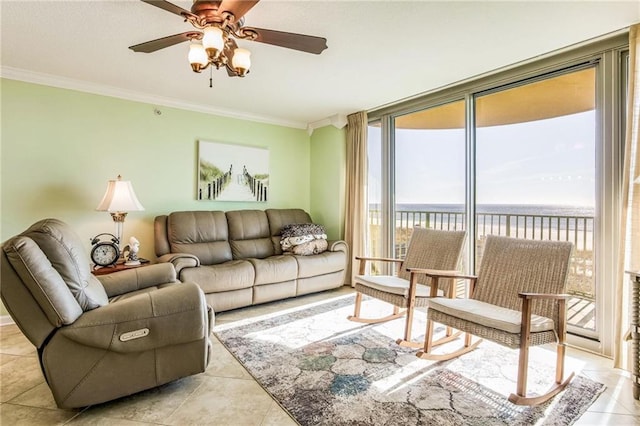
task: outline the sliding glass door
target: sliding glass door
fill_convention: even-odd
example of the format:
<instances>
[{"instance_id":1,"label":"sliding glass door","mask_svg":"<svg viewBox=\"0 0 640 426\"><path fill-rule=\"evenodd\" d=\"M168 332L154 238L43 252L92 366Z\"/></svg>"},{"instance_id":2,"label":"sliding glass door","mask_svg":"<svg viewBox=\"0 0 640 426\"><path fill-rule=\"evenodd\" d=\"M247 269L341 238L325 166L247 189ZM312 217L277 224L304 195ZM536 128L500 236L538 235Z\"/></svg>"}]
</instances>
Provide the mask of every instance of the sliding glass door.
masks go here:
<instances>
[{"instance_id":1,"label":"sliding glass door","mask_svg":"<svg viewBox=\"0 0 640 426\"><path fill-rule=\"evenodd\" d=\"M479 248L476 253L477 265L481 262L482 244L487 235L492 234L539 240L556 240L571 241L574 245L567 290L572 296L568 304L568 323L574 332L594 337L596 329L596 291L594 277L594 225L596 206L596 68L589 67L475 96L476 234Z\"/></svg>"},{"instance_id":2,"label":"sliding glass door","mask_svg":"<svg viewBox=\"0 0 640 426\"><path fill-rule=\"evenodd\" d=\"M392 125L394 138L383 138L380 122L371 122L368 131L368 194L369 200L368 251L371 255L400 258L404 257L413 228L417 226L435 229L465 229L465 160L464 99L396 117ZM391 272L384 269L384 264L378 265L372 265L373 272ZM384 196L392 193L392 197Z\"/></svg>"},{"instance_id":3,"label":"sliding glass door","mask_svg":"<svg viewBox=\"0 0 640 426\"><path fill-rule=\"evenodd\" d=\"M464 129L465 109L465 101L461 100L396 117L394 121L393 169L395 194L393 207L394 221L394 256L401 259L404 255L413 227L418 226L428 228L457 230L465 228L465 133Z\"/></svg>"},{"instance_id":4,"label":"sliding glass door","mask_svg":"<svg viewBox=\"0 0 640 426\"><path fill-rule=\"evenodd\" d=\"M581 50L569 57L562 56L447 88L415 100L368 113L372 119L369 143L370 245L378 256L403 257L413 227L419 226L437 229L466 229L468 234L464 268L467 273L476 273L481 262L484 243L488 234L532 239L571 241L574 245L567 291L571 296L568 306L569 343L606 355L612 355L614 304L612 288L618 278L616 268L619 254L615 236L619 226L619 197L623 148L623 103L626 86L627 49L624 40L615 39L592 50Z\"/></svg>"}]
</instances>

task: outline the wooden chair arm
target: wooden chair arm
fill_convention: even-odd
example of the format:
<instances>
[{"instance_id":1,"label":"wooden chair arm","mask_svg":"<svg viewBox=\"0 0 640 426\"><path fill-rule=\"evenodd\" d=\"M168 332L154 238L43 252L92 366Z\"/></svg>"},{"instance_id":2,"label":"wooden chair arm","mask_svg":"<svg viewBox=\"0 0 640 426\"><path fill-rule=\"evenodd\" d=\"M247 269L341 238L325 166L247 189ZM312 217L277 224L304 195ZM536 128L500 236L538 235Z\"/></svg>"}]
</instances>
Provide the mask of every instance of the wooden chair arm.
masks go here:
<instances>
[{"instance_id":1,"label":"wooden chair arm","mask_svg":"<svg viewBox=\"0 0 640 426\"><path fill-rule=\"evenodd\" d=\"M403 261L400 259L388 258L368 257L360 256L356 256L355 259L360 261L359 262L358 275L365 275L367 261L373 261L392 262L397 264L396 269L396 273L398 272Z\"/></svg>"},{"instance_id":2,"label":"wooden chair arm","mask_svg":"<svg viewBox=\"0 0 640 426\"><path fill-rule=\"evenodd\" d=\"M407 268L407 271L410 272L410 294L415 293L415 288L417 281L417 277L420 273L432 278L430 297L437 297L437 293L439 285L439 278L452 279L450 282L448 291L449 297L453 297L455 294L455 286L456 284L455 279L470 279L472 288L477 278L476 276L464 275L455 270L440 270L420 268Z\"/></svg>"},{"instance_id":3,"label":"wooden chair arm","mask_svg":"<svg viewBox=\"0 0 640 426\"><path fill-rule=\"evenodd\" d=\"M386 258L370 257L356 256L355 258L356 260L371 261L379 261L390 262L401 263L404 261L401 259L390 258Z\"/></svg>"},{"instance_id":4,"label":"wooden chair arm","mask_svg":"<svg viewBox=\"0 0 640 426\"><path fill-rule=\"evenodd\" d=\"M426 275L433 278L445 278L468 279L477 279L477 277L472 275L462 275L459 271L453 270L439 270L419 268L407 268L407 271L411 273L425 274Z\"/></svg>"},{"instance_id":5,"label":"wooden chair arm","mask_svg":"<svg viewBox=\"0 0 640 426\"><path fill-rule=\"evenodd\" d=\"M536 299L541 299L562 300L567 300L572 296L568 294L538 293L533 293L523 292L518 294L518 297L531 300Z\"/></svg>"},{"instance_id":6,"label":"wooden chair arm","mask_svg":"<svg viewBox=\"0 0 640 426\"><path fill-rule=\"evenodd\" d=\"M522 315L520 321L520 350L526 350L529 345L529 339L531 335L531 310L532 300L539 299L549 299L558 301L558 322L556 325L556 331L558 338L558 345L564 346L567 332L567 311L566 313L567 300L572 296L568 294L538 293L519 293L518 297L522 299ZM518 368L524 368L521 364Z\"/></svg>"}]
</instances>

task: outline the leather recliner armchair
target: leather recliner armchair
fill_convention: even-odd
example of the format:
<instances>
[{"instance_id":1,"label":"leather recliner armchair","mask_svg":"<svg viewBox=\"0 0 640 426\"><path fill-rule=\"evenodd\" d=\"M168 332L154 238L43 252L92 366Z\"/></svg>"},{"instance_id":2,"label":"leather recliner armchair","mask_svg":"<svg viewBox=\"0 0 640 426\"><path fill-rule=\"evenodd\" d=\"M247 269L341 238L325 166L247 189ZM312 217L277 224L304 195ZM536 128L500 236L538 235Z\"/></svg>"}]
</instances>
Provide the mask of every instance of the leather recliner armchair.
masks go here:
<instances>
[{"instance_id":1,"label":"leather recliner armchair","mask_svg":"<svg viewBox=\"0 0 640 426\"><path fill-rule=\"evenodd\" d=\"M98 277L91 274L88 257L80 239L67 224L55 219L45 219L4 243L0 260L2 286L0 290L2 301L19 328L37 349L43 373L58 406L62 408L76 408L103 402L138 392L205 370L211 354L210 334L213 323L213 312L207 305L202 291L196 284L177 282L174 266L168 263L127 270Z\"/></svg>"}]
</instances>

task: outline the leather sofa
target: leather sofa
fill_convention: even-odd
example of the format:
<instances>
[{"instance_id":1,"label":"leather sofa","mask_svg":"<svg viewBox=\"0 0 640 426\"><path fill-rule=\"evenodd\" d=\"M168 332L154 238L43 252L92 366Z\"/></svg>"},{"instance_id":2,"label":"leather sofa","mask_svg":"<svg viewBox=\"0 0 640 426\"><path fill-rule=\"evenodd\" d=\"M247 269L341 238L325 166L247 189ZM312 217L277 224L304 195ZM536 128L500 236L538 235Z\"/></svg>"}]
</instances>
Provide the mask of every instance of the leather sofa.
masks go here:
<instances>
[{"instance_id":1,"label":"leather sofa","mask_svg":"<svg viewBox=\"0 0 640 426\"><path fill-rule=\"evenodd\" d=\"M178 283L174 267L169 264L152 265L97 277L91 274L89 259L81 239L67 224L55 219L45 219L34 224L29 229L5 242L0 250L1 282L0 293L4 305L19 328L36 348L44 376L57 405L62 408L78 408L107 401L157 386L205 370L211 355L210 337L214 314L206 304L203 292L195 283Z\"/></svg>"},{"instance_id":2,"label":"leather sofa","mask_svg":"<svg viewBox=\"0 0 640 426\"><path fill-rule=\"evenodd\" d=\"M283 253L280 242L282 229L285 225L312 223L308 213L300 209L268 209L264 210L211 211L182 211L156 217L154 223L155 252L159 262L171 262L175 267L180 280L197 283L204 292L207 302L217 312L253 305L335 288L343 285L348 258L347 244L343 241L328 241L328 249L321 253L304 256Z\"/></svg>"}]
</instances>

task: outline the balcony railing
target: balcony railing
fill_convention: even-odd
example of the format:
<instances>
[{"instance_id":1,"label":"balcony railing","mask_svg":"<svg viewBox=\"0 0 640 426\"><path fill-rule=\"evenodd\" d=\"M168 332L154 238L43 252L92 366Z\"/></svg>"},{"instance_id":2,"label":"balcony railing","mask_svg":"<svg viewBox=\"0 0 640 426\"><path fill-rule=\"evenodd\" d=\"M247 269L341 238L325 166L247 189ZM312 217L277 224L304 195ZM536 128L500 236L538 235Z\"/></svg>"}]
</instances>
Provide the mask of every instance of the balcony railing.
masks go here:
<instances>
[{"instance_id":1,"label":"balcony railing","mask_svg":"<svg viewBox=\"0 0 640 426\"><path fill-rule=\"evenodd\" d=\"M476 213L476 227L477 233L476 244L477 264L479 264L483 252L484 242L487 235L496 235L545 240L570 241L574 244L574 248L567 285L567 292L573 296L568 303L568 325L595 331L595 288L593 280L593 230L594 216L487 213ZM461 212L425 211L410 210L396 212L395 243L395 257L403 259L411 233L414 226L434 229L453 230L465 230L465 214ZM369 210L369 234L371 255L380 256L381 245L380 233L382 218L380 210ZM465 286L461 284L457 291L463 296ZM373 264L373 273L381 266Z\"/></svg>"},{"instance_id":2,"label":"balcony railing","mask_svg":"<svg viewBox=\"0 0 640 426\"><path fill-rule=\"evenodd\" d=\"M480 262L485 239L487 235L497 235L540 240L571 241L574 245L567 291L571 294L593 301L595 292L593 280L593 228L594 220L592 216L488 213L476 213L476 225L477 235L476 242L477 262ZM395 215L395 256L400 258L404 256L413 226L435 229L452 230L461 230L465 228L465 213L450 211L425 211L409 210L407 211L397 211ZM380 210L369 210L370 245L373 255L382 255L378 252L381 245L379 238L379 231L382 221Z\"/></svg>"}]
</instances>

